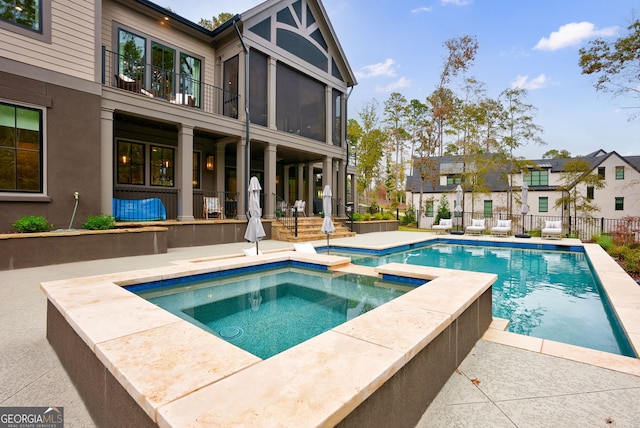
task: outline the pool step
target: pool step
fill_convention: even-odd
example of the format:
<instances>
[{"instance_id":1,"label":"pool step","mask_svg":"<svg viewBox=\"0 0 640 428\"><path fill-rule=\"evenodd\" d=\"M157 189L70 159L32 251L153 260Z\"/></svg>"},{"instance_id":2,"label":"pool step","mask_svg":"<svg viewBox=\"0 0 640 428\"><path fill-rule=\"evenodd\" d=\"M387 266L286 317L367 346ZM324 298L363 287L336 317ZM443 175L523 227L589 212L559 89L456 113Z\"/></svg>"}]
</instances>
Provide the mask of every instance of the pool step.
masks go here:
<instances>
[{"instance_id":1,"label":"pool step","mask_svg":"<svg viewBox=\"0 0 640 428\"><path fill-rule=\"evenodd\" d=\"M272 239L288 242L304 242L309 241L322 240L327 238L325 234L321 232L321 229L323 221L323 217L300 217L298 220L298 237L281 223L277 221L272 222ZM336 230L330 235L330 239L355 236L356 234L341 223L345 219L336 218L332 221Z\"/></svg>"}]
</instances>

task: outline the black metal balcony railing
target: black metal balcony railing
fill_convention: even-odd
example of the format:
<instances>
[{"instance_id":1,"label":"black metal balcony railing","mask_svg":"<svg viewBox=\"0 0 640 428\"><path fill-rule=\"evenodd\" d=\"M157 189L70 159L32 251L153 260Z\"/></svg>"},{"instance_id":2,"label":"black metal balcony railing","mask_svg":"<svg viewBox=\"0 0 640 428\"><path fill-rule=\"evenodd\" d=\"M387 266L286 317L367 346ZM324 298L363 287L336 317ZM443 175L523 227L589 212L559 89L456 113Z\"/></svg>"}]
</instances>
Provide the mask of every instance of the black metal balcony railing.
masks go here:
<instances>
[{"instance_id":1,"label":"black metal balcony railing","mask_svg":"<svg viewBox=\"0 0 640 428\"><path fill-rule=\"evenodd\" d=\"M103 45L102 54L103 67L102 72L102 84L130 91L154 99L199 109L205 112L222 115L233 118L238 118L239 94L193 79L190 75L178 73L174 70L165 69L133 59L128 58L108 50Z\"/></svg>"}]
</instances>

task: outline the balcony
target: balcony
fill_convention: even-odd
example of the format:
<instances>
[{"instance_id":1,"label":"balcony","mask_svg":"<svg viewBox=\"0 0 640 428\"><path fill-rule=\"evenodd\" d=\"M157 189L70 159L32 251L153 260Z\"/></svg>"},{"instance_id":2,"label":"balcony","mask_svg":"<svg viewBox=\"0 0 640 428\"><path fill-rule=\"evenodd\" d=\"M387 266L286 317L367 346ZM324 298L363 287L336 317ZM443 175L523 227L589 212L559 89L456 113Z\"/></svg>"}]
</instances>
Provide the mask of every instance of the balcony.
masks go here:
<instances>
[{"instance_id":1,"label":"balcony","mask_svg":"<svg viewBox=\"0 0 640 428\"><path fill-rule=\"evenodd\" d=\"M102 84L131 92L168 103L177 104L200 110L207 113L222 115L233 118L238 119L239 94L206 84L187 75L178 73L174 70L164 69L152 64L148 64L124 57L108 50L103 45L102 52L103 61L102 78Z\"/></svg>"}]
</instances>

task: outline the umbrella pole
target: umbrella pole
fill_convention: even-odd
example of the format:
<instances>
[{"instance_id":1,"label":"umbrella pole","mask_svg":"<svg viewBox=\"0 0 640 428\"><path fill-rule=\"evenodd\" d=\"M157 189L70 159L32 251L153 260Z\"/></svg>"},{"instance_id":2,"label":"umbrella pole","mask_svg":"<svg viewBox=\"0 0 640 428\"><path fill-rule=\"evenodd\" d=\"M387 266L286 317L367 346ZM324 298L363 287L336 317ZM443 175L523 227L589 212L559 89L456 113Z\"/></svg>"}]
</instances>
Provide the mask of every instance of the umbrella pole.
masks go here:
<instances>
[{"instance_id":1,"label":"umbrella pole","mask_svg":"<svg viewBox=\"0 0 640 428\"><path fill-rule=\"evenodd\" d=\"M327 234L327 253L329 256L330 252L329 238L329 234Z\"/></svg>"}]
</instances>

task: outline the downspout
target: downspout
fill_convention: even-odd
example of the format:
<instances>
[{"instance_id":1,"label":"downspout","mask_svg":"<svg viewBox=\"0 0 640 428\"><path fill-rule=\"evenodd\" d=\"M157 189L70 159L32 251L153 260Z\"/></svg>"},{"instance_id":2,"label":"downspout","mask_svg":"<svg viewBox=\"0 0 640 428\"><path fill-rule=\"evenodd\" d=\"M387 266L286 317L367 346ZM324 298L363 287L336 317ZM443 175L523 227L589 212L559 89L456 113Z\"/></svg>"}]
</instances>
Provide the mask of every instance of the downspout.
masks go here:
<instances>
[{"instance_id":1,"label":"downspout","mask_svg":"<svg viewBox=\"0 0 640 428\"><path fill-rule=\"evenodd\" d=\"M249 100L249 50L245 44L243 38L237 25L237 19L233 24L240 42L243 48L245 55L245 112L246 118L245 131L246 136L245 155L245 179L244 200L244 205L246 211L248 208L248 199L249 195L248 190L248 186L250 178L250 123Z\"/></svg>"}]
</instances>

